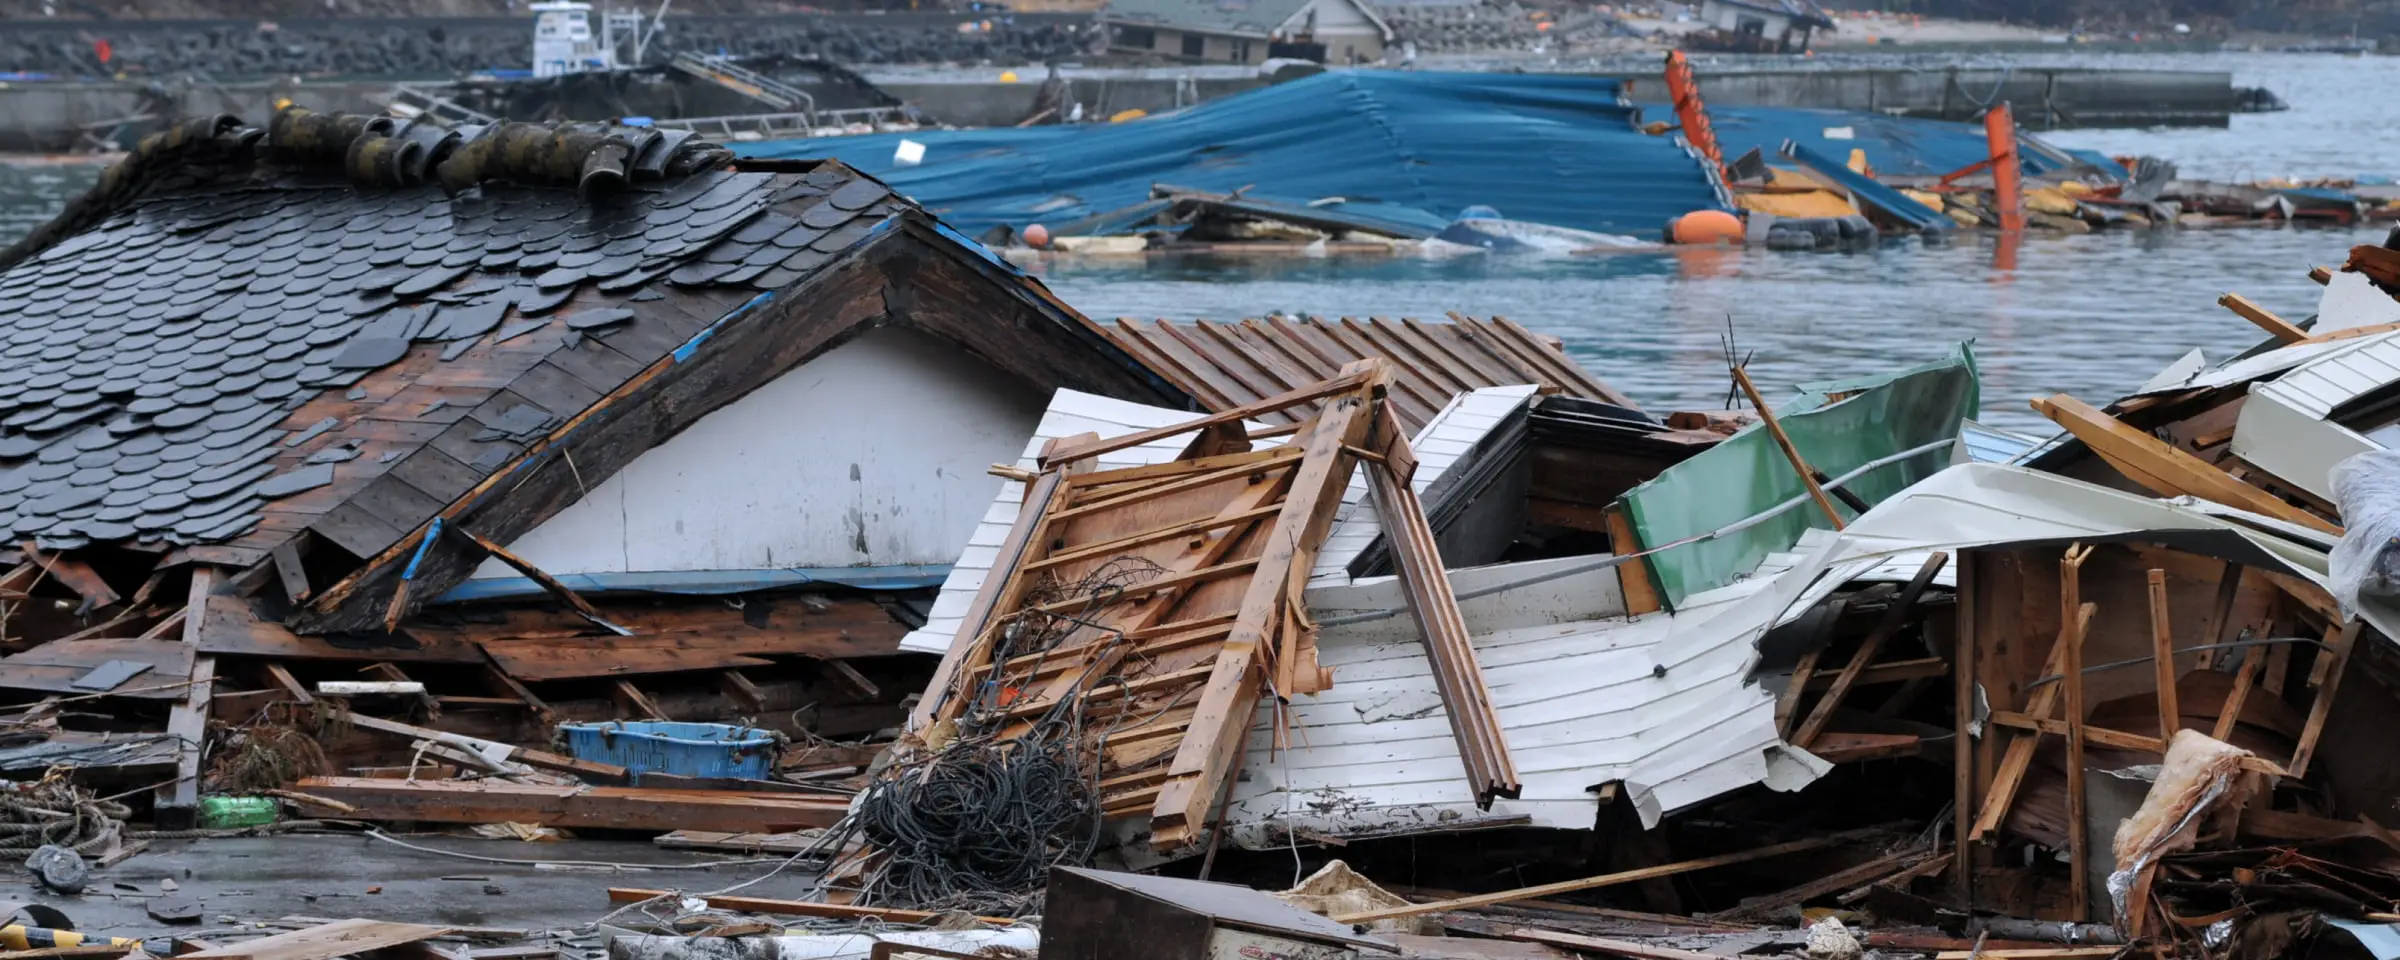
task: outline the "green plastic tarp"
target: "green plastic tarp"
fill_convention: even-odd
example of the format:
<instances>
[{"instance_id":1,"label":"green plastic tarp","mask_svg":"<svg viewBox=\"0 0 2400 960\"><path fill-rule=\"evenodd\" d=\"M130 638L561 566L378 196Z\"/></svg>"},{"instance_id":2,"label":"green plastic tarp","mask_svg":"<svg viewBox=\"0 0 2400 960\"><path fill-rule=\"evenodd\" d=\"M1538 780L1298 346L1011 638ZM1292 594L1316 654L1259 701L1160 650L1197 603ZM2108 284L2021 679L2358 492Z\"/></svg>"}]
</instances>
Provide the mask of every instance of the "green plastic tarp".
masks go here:
<instances>
[{"instance_id":1,"label":"green plastic tarp","mask_svg":"<svg viewBox=\"0 0 2400 960\"><path fill-rule=\"evenodd\" d=\"M1876 377L1801 385L1799 397L1775 406L1777 420L1810 466L1830 479L1897 453L1960 435L1961 423L1979 410L1979 382L1970 345L1961 342L1945 359ZM1807 493L1805 486L1768 431L1754 425L1628 492L1621 501L1641 546L1668 544L1724 529ZM1756 569L1769 554L1790 549L1807 528L1832 526L1812 501L1735 532L1669 548L1646 558L1666 606L1672 610L1688 596L1726 584ZM1945 446L1877 468L1842 486L1870 506L1949 466L1953 452ZM1836 500L1847 521L1851 512Z\"/></svg>"}]
</instances>

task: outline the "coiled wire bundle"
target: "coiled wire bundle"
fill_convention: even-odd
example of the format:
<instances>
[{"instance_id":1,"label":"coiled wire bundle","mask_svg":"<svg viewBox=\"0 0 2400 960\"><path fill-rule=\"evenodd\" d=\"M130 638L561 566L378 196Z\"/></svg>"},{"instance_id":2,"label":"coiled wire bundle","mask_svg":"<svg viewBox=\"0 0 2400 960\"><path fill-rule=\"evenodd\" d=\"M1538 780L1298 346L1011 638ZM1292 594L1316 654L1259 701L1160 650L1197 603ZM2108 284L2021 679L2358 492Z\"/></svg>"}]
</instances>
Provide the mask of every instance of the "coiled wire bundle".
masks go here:
<instances>
[{"instance_id":1,"label":"coiled wire bundle","mask_svg":"<svg viewBox=\"0 0 2400 960\"><path fill-rule=\"evenodd\" d=\"M920 906L972 908L1041 885L1052 865L1088 863L1100 835L1101 812L1073 736L1048 736L1039 731L1005 742L957 740L928 762L895 772L870 787L857 806L857 824L867 842L890 856L875 885L877 899Z\"/></svg>"}]
</instances>

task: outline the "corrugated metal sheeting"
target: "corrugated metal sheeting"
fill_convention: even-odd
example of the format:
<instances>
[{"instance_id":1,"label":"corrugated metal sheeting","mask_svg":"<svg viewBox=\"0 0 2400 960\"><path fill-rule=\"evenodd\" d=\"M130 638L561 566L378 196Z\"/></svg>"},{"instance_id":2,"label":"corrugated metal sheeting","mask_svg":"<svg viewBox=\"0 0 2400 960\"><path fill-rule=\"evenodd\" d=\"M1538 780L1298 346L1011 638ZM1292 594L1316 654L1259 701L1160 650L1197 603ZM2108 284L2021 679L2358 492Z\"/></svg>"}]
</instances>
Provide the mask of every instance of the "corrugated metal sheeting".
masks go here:
<instances>
[{"instance_id":1,"label":"corrugated metal sheeting","mask_svg":"<svg viewBox=\"0 0 2400 960\"><path fill-rule=\"evenodd\" d=\"M2343 406L2400 381L2400 333L2383 333L2335 342L2349 345L2315 357L2274 380L2255 385L2239 413L2231 453L2277 477L2321 497L2331 498L2330 469L2343 459L2360 452L2380 448L2380 444L2331 419Z\"/></svg>"},{"instance_id":2,"label":"corrugated metal sheeting","mask_svg":"<svg viewBox=\"0 0 2400 960\"><path fill-rule=\"evenodd\" d=\"M735 150L751 157L835 157L877 176L969 234L1000 225L1058 224L1145 202L1156 184L1221 193L1243 188L1245 198L1305 203L1335 198L1396 204L1448 220L1474 204L1494 207L1505 217L1658 240L1668 220L1698 209L1726 209L1731 198L1678 138L1643 134L1617 80L1597 77L1485 73L1334 71L1209 102L1181 112L1124 123L906 133L735 144ZM894 153L904 138L927 146L921 163L901 165Z\"/></svg>"},{"instance_id":3,"label":"corrugated metal sheeting","mask_svg":"<svg viewBox=\"0 0 2400 960\"><path fill-rule=\"evenodd\" d=\"M1412 437L1411 447L1418 461L1410 486L1421 496L1480 441L1503 422L1507 416L1536 396L1537 388L1528 384L1508 387L1488 387L1458 396ZM1366 471L1354 472L1327 538L1320 546L1310 580L1312 587L1350 582L1349 566L1382 535L1380 520L1369 497Z\"/></svg>"},{"instance_id":4,"label":"corrugated metal sheeting","mask_svg":"<svg viewBox=\"0 0 2400 960\"><path fill-rule=\"evenodd\" d=\"M1484 387L1532 384L1548 391L1632 407L1632 401L1578 366L1554 343L1505 318L1480 319L1456 317L1446 322L1271 317L1233 322L1122 319L1102 327L1119 345L1211 409L1229 409L1333 377L1345 363L1373 356L1391 360L1396 374L1391 396L1411 434L1422 429L1455 395ZM1285 423L1313 415L1313 404L1270 417Z\"/></svg>"}]
</instances>

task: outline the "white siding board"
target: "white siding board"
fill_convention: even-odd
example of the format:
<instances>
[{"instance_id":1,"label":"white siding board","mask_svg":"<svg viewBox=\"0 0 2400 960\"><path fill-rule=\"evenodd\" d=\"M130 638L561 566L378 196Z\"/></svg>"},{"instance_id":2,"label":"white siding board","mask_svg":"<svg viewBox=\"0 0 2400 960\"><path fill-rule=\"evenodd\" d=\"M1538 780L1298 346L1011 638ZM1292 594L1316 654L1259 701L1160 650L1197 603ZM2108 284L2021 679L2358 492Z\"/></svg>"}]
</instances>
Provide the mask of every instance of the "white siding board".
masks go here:
<instances>
[{"instance_id":1,"label":"white siding board","mask_svg":"<svg viewBox=\"0 0 2400 960\"><path fill-rule=\"evenodd\" d=\"M853 567L949 563L970 541L992 482L984 467L1008 456L1039 417L1040 395L1003 373L928 335L902 327L867 332L707 415L594 487L581 499L510 543L512 550L551 575ZM488 560L473 575L480 578L519 576L504 564Z\"/></svg>"},{"instance_id":2,"label":"white siding board","mask_svg":"<svg viewBox=\"0 0 2400 960\"><path fill-rule=\"evenodd\" d=\"M1454 396L1410 441L1419 463L1410 484L1421 495L1512 412L1539 393L1534 384L1481 388ZM1312 588L1350 582L1348 566L1381 536L1380 524L1368 495L1365 476L1354 473L1326 541L1320 547L1310 580Z\"/></svg>"}]
</instances>

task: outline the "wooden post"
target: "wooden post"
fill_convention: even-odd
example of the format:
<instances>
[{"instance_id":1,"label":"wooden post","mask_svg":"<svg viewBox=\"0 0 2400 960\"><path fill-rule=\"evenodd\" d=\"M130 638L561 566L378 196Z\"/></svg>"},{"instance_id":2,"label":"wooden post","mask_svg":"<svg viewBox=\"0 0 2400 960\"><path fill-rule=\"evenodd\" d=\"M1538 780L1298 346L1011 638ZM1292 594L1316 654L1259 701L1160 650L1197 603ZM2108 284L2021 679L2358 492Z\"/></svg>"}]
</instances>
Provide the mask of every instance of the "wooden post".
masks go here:
<instances>
[{"instance_id":1,"label":"wooden post","mask_svg":"<svg viewBox=\"0 0 2400 960\"><path fill-rule=\"evenodd\" d=\"M183 830L196 823L207 723L210 712L216 663L213 655L195 654L184 701L170 710L166 734L176 743L177 779L154 790L155 820L162 829ZM215 592L222 580L215 566L194 566L186 604L183 612L181 642L197 651L199 644L207 598Z\"/></svg>"},{"instance_id":2,"label":"wooden post","mask_svg":"<svg viewBox=\"0 0 2400 960\"><path fill-rule=\"evenodd\" d=\"M1823 733L1834 711L1869 663L1878 655L1886 642L1905 623L1908 612L1949 559L1948 553L1936 552L1929 556L1912 579L1901 591L1835 678L1832 684L1800 726L1792 742L1805 749Z\"/></svg>"},{"instance_id":3,"label":"wooden post","mask_svg":"<svg viewBox=\"0 0 2400 960\"><path fill-rule=\"evenodd\" d=\"M2248 648L2235 651L2244 657L2232 690L2223 703L2220 713L2211 733L2212 738L2229 742L2242 710L2266 659L2263 649Z\"/></svg>"},{"instance_id":4,"label":"wooden post","mask_svg":"<svg viewBox=\"0 0 2400 960\"><path fill-rule=\"evenodd\" d=\"M2023 208L2020 165L2016 149L2016 127L2010 107L2005 101L1995 105L1986 112L1984 120L1994 184L1994 203L2003 233L2021 233L2025 227Z\"/></svg>"},{"instance_id":5,"label":"wooden post","mask_svg":"<svg viewBox=\"0 0 2400 960\"><path fill-rule=\"evenodd\" d=\"M2160 739L2170 742L2176 730L2181 727L2172 634L2164 569L2152 568L2147 572L2157 706L2160 723Z\"/></svg>"},{"instance_id":6,"label":"wooden post","mask_svg":"<svg viewBox=\"0 0 2400 960\"><path fill-rule=\"evenodd\" d=\"M2067 729L2066 750L2068 793L2068 835L2071 872L2071 918L2079 923L2088 920L2088 837L2085 771L2083 652L2086 620L2094 606L2080 602L2080 567L2092 548L2078 545L2069 549L2061 564L2062 615L2067 624L2063 677Z\"/></svg>"},{"instance_id":7,"label":"wooden post","mask_svg":"<svg viewBox=\"0 0 2400 960\"><path fill-rule=\"evenodd\" d=\"M1980 638L1976 626L1974 567L1973 555L1962 555L1958 571L1957 620L1951 666L1954 683L1954 779L1952 884L1961 904L1972 914L1973 900L1972 811L1975 807L1976 747L1972 734L1978 685L1975 666Z\"/></svg>"},{"instance_id":8,"label":"wooden post","mask_svg":"<svg viewBox=\"0 0 2400 960\"><path fill-rule=\"evenodd\" d=\"M2202 645L2211 646L2225 641L2238 597L2244 568L2238 563L2227 561L2220 576L2216 598L2198 636ZM2201 669L2212 668L2224 651L2209 649L2200 652L2198 665Z\"/></svg>"},{"instance_id":9,"label":"wooden post","mask_svg":"<svg viewBox=\"0 0 2400 960\"><path fill-rule=\"evenodd\" d=\"M1845 528L1845 523L1824 490L1815 479L1815 473L1793 444L1769 408L1766 402L1743 368L1736 366L1731 371L1738 384L1753 405L1762 423L1797 473L1803 485L1837 531Z\"/></svg>"},{"instance_id":10,"label":"wooden post","mask_svg":"<svg viewBox=\"0 0 2400 960\"><path fill-rule=\"evenodd\" d=\"M2288 775L2296 781L2305 776L2346 669L2346 663L2364 623L2353 617L2343 624L2328 648L2320 654L2320 658L2330 658L2323 682L2318 688L2291 762L2286 768Z\"/></svg>"}]
</instances>

